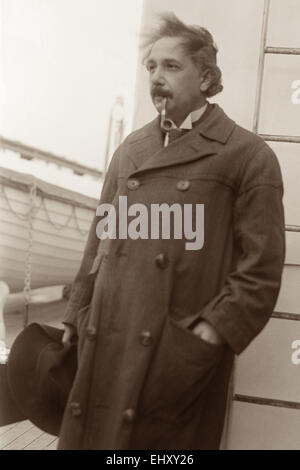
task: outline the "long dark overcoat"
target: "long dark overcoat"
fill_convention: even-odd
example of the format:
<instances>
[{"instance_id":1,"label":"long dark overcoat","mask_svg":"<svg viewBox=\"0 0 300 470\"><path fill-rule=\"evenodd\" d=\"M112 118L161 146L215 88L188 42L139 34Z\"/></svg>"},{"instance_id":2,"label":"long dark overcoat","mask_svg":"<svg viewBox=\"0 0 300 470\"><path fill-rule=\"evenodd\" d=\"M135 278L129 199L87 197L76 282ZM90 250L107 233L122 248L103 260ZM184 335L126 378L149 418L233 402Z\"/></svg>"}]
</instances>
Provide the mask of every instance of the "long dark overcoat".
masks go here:
<instances>
[{"instance_id":1,"label":"long dark overcoat","mask_svg":"<svg viewBox=\"0 0 300 470\"><path fill-rule=\"evenodd\" d=\"M79 367L64 415L59 442L59 449L218 449L223 424L228 383L234 355L241 353L267 322L272 312L279 292L285 252L282 177L276 156L267 144L258 137L235 124L218 105L210 105L197 126L164 149L158 118L126 138L113 157L102 191L101 203L113 203L118 211L119 196L127 196L129 206L135 203L145 204L150 211L150 204L204 204L204 247L195 251L185 250L186 239L110 239L99 241L95 228L101 217L96 217L93 221L81 266L74 283L65 322L76 325L79 333ZM192 331L194 321L202 319L212 324L224 339L225 345L213 345L197 337Z\"/></svg>"}]
</instances>

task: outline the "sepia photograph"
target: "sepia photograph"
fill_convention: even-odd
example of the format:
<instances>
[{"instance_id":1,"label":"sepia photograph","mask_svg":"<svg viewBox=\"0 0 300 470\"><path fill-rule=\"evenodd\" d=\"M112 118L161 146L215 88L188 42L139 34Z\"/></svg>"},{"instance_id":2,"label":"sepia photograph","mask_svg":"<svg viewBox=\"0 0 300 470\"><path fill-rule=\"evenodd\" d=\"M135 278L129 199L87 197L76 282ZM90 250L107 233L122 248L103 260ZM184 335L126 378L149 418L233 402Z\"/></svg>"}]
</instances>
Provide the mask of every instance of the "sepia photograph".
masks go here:
<instances>
[{"instance_id":1,"label":"sepia photograph","mask_svg":"<svg viewBox=\"0 0 300 470\"><path fill-rule=\"evenodd\" d=\"M199 451L300 450L300 21L300 0L72 0L0 0L0 450L107 451L103 462L108 465L200 464Z\"/></svg>"}]
</instances>

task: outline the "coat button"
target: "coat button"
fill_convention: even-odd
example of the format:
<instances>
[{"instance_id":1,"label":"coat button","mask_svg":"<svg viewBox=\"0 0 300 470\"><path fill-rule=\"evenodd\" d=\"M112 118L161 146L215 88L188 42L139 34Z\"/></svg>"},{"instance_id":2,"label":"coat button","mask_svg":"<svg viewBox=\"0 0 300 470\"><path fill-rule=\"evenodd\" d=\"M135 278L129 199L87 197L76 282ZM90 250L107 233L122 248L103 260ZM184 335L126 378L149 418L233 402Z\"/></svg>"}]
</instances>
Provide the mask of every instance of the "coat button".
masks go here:
<instances>
[{"instance_id":1,"label":"coat button","mask_svg":"<svg viewBox=\"0 0 300 470\"><path fill-rule=\"evenodd\" d=\"M186 180L180 180L179 182L178 180L177 186L176 186L179 191L186 191L190 188L191 184L190 181Z\"/></svg>"},{"instance_id":2,"label":"coat button","mask_svg":"<svg viewBox=\"0 0 300 470\"><path fill-rule=\"evenodd\" d=\"M126 424L130 424L134 421L135 417L135 411L132 409L128 409L123 412L123 417L124 421Z\"/></svg>"},{"instance_id":3,"label":"coat button","mask_svg":"<svg viewBox=\"0 0 300 470\"><path fill-rule=\"evenodd\" d=\"M77 402L71 402L69 406L70 406L71 413L73 417L79 417L81 415L82 411L79 403Z\"/></svg>"},{"instance_id":4,"label":"coat button","mask_svg":"<svg viewBox=\"0 0 300 470\"><path fill-rule=\"evenodd\" d=\"M86 330L87 338L92 341L96 339L96 328L94 326L90 326L86 328Z\"/></svg>"},{"instance_id":5,"label":"coat button","mask_svg":"<svg viewBox=\"0 0 300 470\"><path fill-rule=\"evenodd\" d=\"M149 346L153 343L153 339L150 331L144 330L140 333L140 341L143 346Z\"/></svg>"},{"instance_id":6,"label":"coat button","mask_svg":"<svg viewBox=\"0 0 300 470\"><path fill-rule=\"evenodd\" d=\"M127 185L128 189L133 190L135 190L139 188L140 184L140 182L138 180L134 179L130 179L127 181Z\"/></svg>"},{"instance_id":7,"label":"coat button","mask_svg":"<svg viewBox=\"0 0 300 470\"><path fill-rule=\"evenodd\" d=\"M169 261L166 255L162 253L160 254L158 254L155 259L156 264L160 269L164 269L168 267Z\"/></svg>"}]
</instances>

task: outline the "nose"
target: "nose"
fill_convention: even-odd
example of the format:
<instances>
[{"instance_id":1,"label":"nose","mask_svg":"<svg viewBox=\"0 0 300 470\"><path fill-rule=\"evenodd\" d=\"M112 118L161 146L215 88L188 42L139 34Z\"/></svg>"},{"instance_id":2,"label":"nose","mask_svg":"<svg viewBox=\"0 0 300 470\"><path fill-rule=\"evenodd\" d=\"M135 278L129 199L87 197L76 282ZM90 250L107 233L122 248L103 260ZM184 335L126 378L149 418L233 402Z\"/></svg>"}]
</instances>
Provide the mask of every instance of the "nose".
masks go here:
<instances>
[{"instance_id":1,"label":"nose","mask_svg":"<svg viewBox=\"0 0 300 470\"><path fill-rule=\"evenodd\" d=\"M150 78L150 80L153 85L159 85L161 86L165 84L165 78L162 69L159 67L158 67L151 73Z\"/></svg>"}]
</instances>

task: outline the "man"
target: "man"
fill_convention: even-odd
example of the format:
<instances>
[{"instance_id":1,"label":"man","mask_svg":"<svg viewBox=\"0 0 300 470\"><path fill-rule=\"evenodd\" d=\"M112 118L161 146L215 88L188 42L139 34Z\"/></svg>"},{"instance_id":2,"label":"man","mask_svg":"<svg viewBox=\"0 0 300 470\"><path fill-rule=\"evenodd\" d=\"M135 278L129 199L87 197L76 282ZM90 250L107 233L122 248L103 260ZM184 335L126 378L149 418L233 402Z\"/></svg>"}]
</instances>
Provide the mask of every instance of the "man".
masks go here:
<instances>
[{"instance_id":1,"label":"man","mask_svg":"<svg viewBox=\"0 0 300 470\"><path fill-rule=\"evenodd\" d=\"M283 186L278 162L272 150L258 137L235 124L218 105L208 103L206 99L222 90L221 73L216 64L216 47L209 32L198 26L188 27L172 15L165 15L159 28L150 36L145 63L149 73L151 97L159 113L166 106L167 118L173 121L175 129L168 133L162 132L160 116L128 137L113 156L104 184L100 204L113 204L119 221L123 217L119 204L120 196L126 197L128 207L138 204L151 210L152 205L177 204L181 208L204 205L204 245L197 249L186 249L186 239L156 237L150 238L112 235L99 241L96 231L103 217L97 215L92 224L81 266L74 283L65 320L64 343L77 331L79 338L79 366L62 422L59 449L218 449L223 425L228 385L234 354L240 354L262 329L272 313L279 291L285 252L284 221L282 202Z\"/></svg>"}]
</instances>

